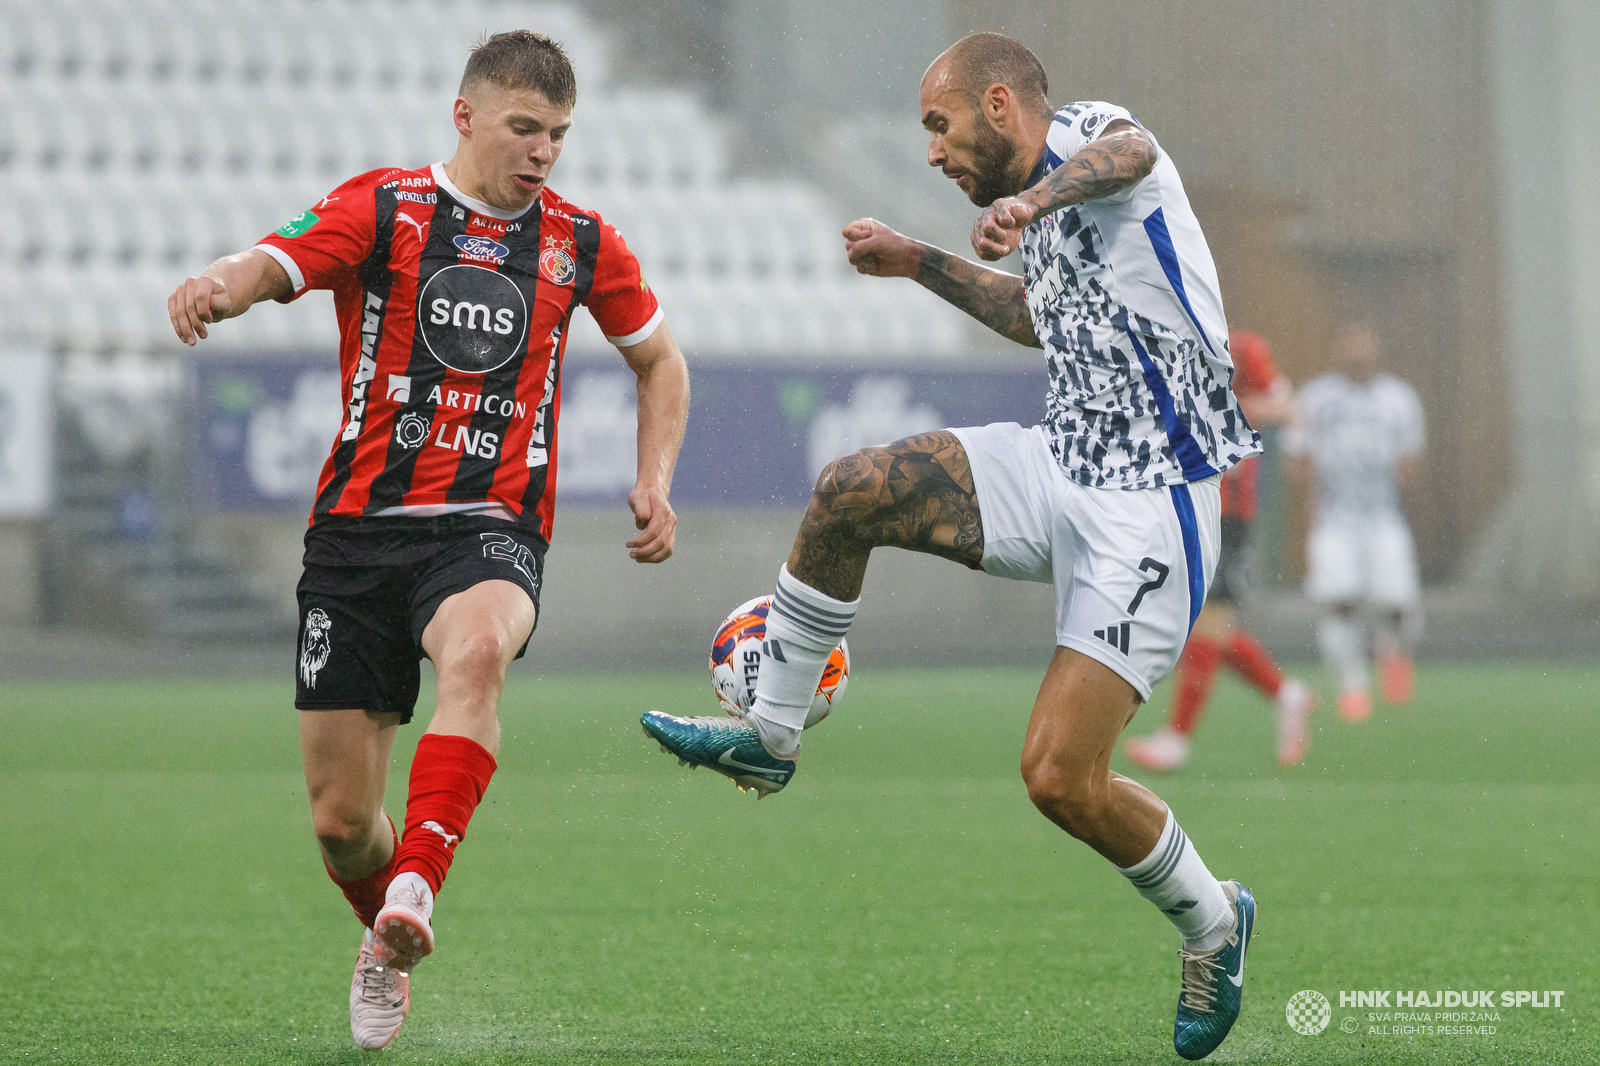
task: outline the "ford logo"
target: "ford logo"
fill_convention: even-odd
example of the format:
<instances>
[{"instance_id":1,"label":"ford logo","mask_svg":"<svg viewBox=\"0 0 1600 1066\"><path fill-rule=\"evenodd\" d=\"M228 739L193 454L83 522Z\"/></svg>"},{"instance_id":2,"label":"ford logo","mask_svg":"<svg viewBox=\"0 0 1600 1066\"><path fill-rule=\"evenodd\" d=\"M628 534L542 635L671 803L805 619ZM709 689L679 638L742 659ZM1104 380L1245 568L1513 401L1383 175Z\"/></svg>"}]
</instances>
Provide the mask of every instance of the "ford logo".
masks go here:
<instances>
[{"instance_id":1,"label":"ford logo","mask_svg":"<svg viewBox=\"0 0 1600 1066\"><path fill-rule=\"evenodd\" d=\"M462 234L455 237L452 242L461 252L472 257L498 260L502 260L509 255L509 248L487 236Z\"/></svg>"}]
</instances>

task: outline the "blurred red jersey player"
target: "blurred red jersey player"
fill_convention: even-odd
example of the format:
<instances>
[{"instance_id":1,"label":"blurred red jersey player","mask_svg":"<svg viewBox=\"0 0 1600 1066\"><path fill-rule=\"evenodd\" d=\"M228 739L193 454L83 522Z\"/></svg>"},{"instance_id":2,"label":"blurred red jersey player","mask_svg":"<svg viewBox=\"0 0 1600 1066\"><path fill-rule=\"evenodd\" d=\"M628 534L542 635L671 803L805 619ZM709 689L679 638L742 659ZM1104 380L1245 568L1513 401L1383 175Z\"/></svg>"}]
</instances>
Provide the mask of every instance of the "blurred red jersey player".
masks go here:
<instances>
[{"instance_id":1,"label":"blurred red jersey player","mask_svg":"<svg viewBox=\"0 0 1600 1066\"><path fill-rule=\"evenodd\" d=\"M1221 552L1214 581L1176 669L1175 692L1167 726L1153 735L1129 739L1124 751L1132 761L1151 770L1179 770L1188 761L1191 738L1208 699L1218 667L1225 664L1276 703L1278 714L1278 761L1287 767L1301 761L1309 745L1308 720L1316 698L1299 680L1284 677L1265 648L1238 623L1234 607L1247 579L1247 552L1250 528L1258 513L1258 459L1251 458L1225 471L1221 484ZM1276 368L1268 343L1256 333L1230 330L1230 348L1235 367L1233 386L1246 417L1256 427L1282 422L1288 416L1292 385Z\"/></svg>"},{"instance_id":2,"label":"blurred red jersey player","mask_svg":"<svg viewBox=\"0 0 1600 1066\"><path fill-rule=\"evenodd\" d=\"M342 423L319 481L305 542L295 696L313 825L328 872L365 926L349 996L352 1036L363 1049L383 1048L397 1034L408 1010L410 971L434 947L433 903L497 765L499 700L507 666L524 652L536 623L554 506L562 360L572 314L584 304L638 378L637 481L628 499L639 535L625 545L636 562L660 563L673 552L676 519L667 495L687 416L688 370L635 257L602 217L564 200L546 186L571 123L577 80L560 45L536 33L516 31L490 36L472 51L452 112L459 142L451 160L416 169L386 168L352 178L251 249L218 261L169 297L169 313L179 338L193 345L215 324L265 300L289 301L311 289L331 289L340 329ZM382 805L396 727L411 720L424 656L438 675L436 710L412 760L403 836L398 839Z\"/></svg>"}]
</instances>

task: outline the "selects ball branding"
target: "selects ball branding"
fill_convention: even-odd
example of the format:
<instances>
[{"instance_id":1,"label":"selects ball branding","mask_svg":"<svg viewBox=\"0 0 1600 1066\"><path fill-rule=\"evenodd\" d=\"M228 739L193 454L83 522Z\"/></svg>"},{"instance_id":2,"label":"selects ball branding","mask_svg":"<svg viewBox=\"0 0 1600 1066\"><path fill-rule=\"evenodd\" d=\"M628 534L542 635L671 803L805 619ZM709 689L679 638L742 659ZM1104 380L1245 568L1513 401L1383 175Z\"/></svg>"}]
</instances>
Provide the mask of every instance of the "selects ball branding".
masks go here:
<instances>
[{"instance_id":1,"label":"selects ball branding","mask_svg":"<svg viewBox=\"0 0 1600 1066\"><path fill-rule=\"evenodd\" d=\"M714 690L720 703L730 713L745 713L753 703L763 643L766 638L766 622L771 596L761 596L740 605L719 626L713 640L710 662ZM842 639L830 656L805 721L806 729L826 718L847 689L850 669L848 642Z\"/></svg>"}]
</instances>

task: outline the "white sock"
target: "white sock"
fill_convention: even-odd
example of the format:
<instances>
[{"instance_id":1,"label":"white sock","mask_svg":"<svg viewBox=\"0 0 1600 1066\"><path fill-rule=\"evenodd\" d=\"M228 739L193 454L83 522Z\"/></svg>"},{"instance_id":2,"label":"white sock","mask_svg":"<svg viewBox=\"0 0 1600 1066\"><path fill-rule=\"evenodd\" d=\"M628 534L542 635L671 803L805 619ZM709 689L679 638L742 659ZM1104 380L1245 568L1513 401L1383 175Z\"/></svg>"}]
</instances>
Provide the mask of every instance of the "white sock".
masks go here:
<instances>
[{"instance_id":1,"label":"white sock","mask_svg":"<svg viewBox=\"0 0 1600 1066\"><path fill-rule=\"evenodd\" d=\"M1130 868L1117 867L1134 885L1141 895L1159 908L1183 936L1185 949L1192 951L1209 951L1221 945L1232 932L1236 918L1220 884L1207 868L1169 810L1163 831L1151 854Z\"/></svg>"},{"instance_id":2,"label":"white sock","mask_svg":"<svg viewBox=\"0 0 1600 1066\"><path fill-rule=\"evenodd\" d=\"M800 735L831 653L851 627L860 601L840 602L792 577L785 564L780 570L776 591L769 608L754 701L748 714L760 734L763 745L776 758L793 758L800 746Z\"/></svg>"},{"instance_id":3,"label":"white sock","mask_svg":"<svg viewBox=\"0 0 1600 1066\"><path fill-rule=\"evenodd\" d=\"M1329 613L1322 618L1318 633L1319 645L1326 664L1338 679L1341 691L1366 691L1368 684L1364 628L1360 619Z\"/></svg>"}]
</instances>

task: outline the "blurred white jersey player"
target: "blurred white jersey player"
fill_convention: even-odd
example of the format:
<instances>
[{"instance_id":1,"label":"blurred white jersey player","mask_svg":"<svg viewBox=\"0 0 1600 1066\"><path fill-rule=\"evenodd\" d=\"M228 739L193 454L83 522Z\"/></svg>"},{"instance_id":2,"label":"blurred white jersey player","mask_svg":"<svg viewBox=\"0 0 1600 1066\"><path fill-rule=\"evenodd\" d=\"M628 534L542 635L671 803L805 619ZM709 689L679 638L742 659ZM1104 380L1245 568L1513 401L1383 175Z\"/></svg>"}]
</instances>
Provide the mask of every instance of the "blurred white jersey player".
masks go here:
<instances>
[{"instance_id":1,"label":"blurred white jersey player","mask_svg":"<svg viewBox=\"0 0 1600 1066\"><path fill-rule=\"evenodd\" d=\"M1306 593L1324 609L1319 631L1321 649L1340 686L1339 712L1346 720L1359 721L1371 713L1365 623L1368 613L1376 624L1373 639L1385 701L1400 704L1411 698L1413 673L1410 649L1420 629L1419 585L1413 540L1401 502L1402 490L1415 479L1425 445L1424 413L1414 388L1379 369L1379 346L1371 329L1359 324L1343 328L1335 342L1336 370L1310 381L1298 395L1296 413L1284 442L1299 481L1310 491L1314 509L1308 541Z\"/></svg>"}]
</instances>

